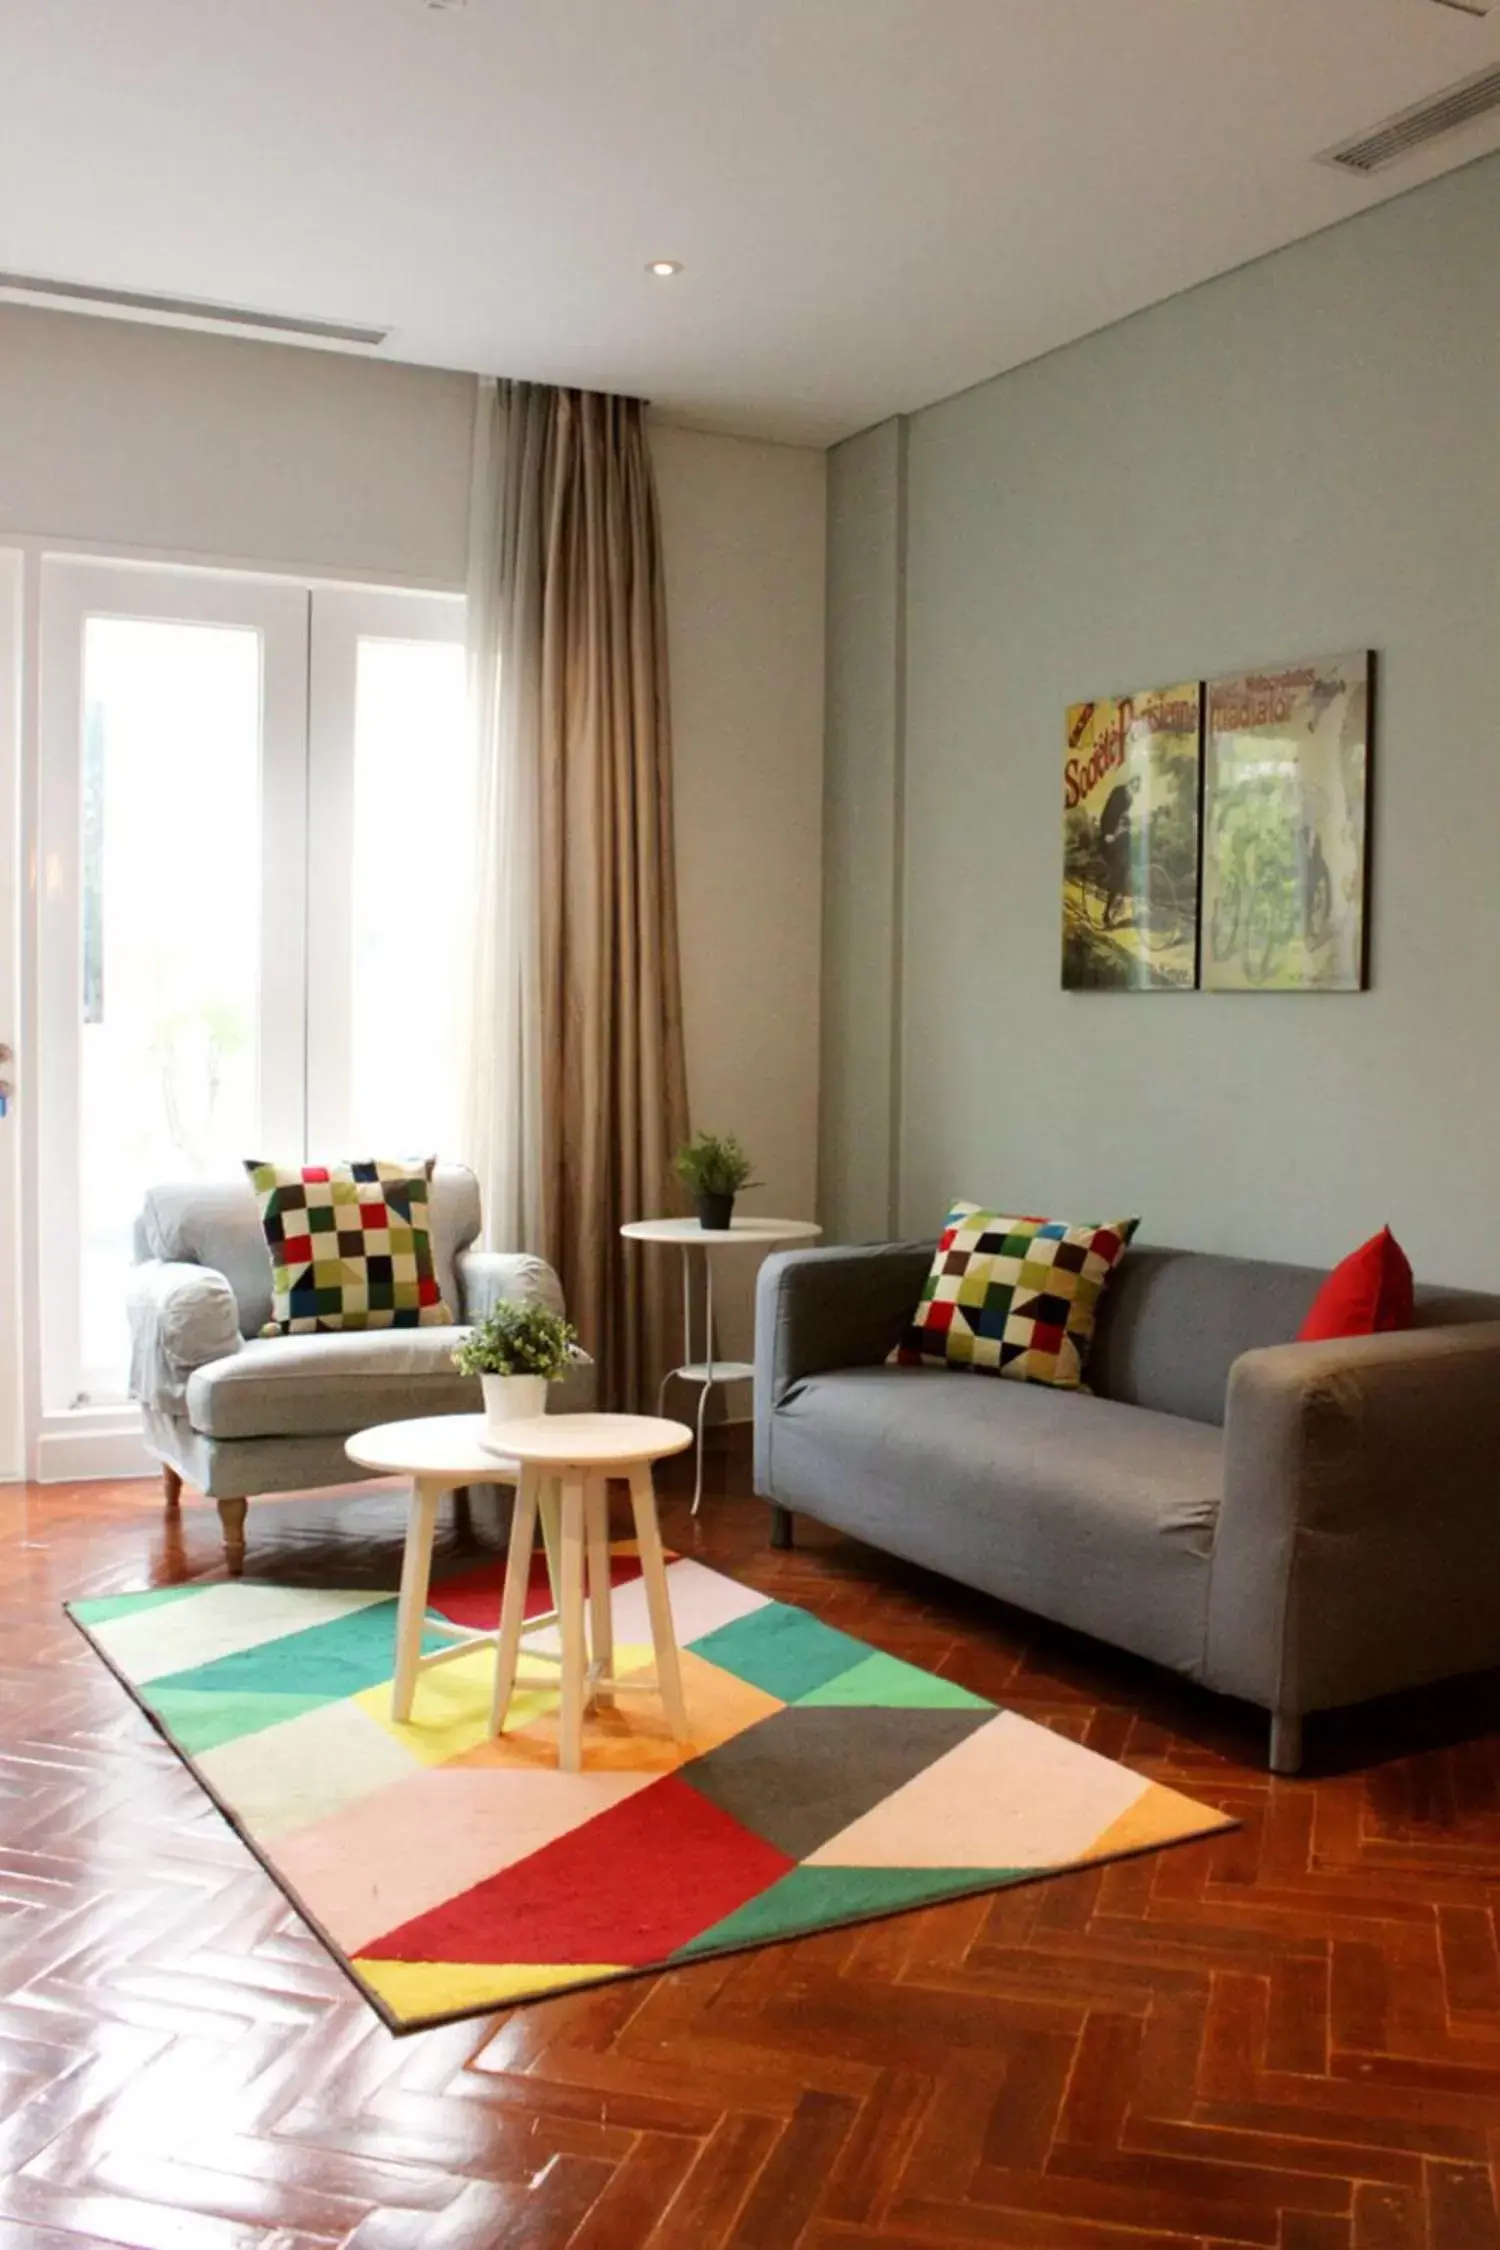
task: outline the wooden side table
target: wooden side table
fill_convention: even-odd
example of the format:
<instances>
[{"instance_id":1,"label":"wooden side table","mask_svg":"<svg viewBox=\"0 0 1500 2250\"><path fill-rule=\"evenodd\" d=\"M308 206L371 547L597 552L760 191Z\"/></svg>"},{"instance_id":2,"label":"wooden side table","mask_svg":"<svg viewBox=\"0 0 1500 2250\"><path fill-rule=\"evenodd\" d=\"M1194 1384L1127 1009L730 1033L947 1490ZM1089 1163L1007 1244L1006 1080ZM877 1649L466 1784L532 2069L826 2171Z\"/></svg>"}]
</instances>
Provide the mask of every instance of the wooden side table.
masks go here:
<instances>
[{"instance_id":1,"label":"wooden side table","mask_svg":"<svg viewBox=\"0 0 1500 2250\"><path fill-rule=\"evenodd\" d=\"M476 1414L418 1419L372 1427L347 1440L346 1450L354 1463L375 1473L411 1477L413 1484L404 1552L397 1622L392 1717L401 1724L410 1720L417 1678L422 1670L450 1661L478 1645L494 1645L498 1634L476 1632L426 1616L437 1506L443 1494L472 1483L515 1482L520 1472L516 1462L480 1447L479 1436L486 1427L485 1416ZM454 1644L423 1656L422 1642L425 1632L436 1633ZM552 1622L555 1611L530 1621L535 1627Z\"/></svg>"},{"instance_id":2,"label":"wooden side table","mask_svg":"<svg viewBox=\"0 0 1500 2250\"><path fill-rule=\"evenodd\" d=\"M657 1418L600 1414L544 1416L508 1425L503 1440L506 1457L520 1466L500 1620L491 1723L494 1734L504 1728L518 1673L523 1625L525 1595L539 1514L555 1561L554 1588L561 1642L559 1767L568 1773L581 1771L583 1711L626 1691L658 1694L676 1741L687 1740L688 1725L656 1508L652 1463L691 1446L693 1433L685 1424ZM656 1667L650 1681L614 1677L607 1482L611 1475L628 1477Z\"/></svg>"},{"instance_id":3,"label":"wooden side table","mask_svg":"<svg viewBox=\"0 0 1500 2250\"><path fill-rule=\"evenodd\" d=\"M649 1244L678 1246L681 1252L684 1323L683 1362L663 1379L658 1400L658 1413L664 1406L668 1384L675 1379L701 1386L696 1418L696 1472L692 1513L697 1514L702 1499L704 1421L709 1394L713 1386L754 1379L754 1363L717 1359L714 1355L714 1292L712 1252L738 1247L757 1247L763 1251L780 1244L817 1238L823 1230L814 1222L753 1216L734 1219L728 1230L704 1229L696 1217L640 1220L621 1226L624 1238ZM705 1341L703 1358L695 1360L693 1341L691 1252L696 1248L704 1250Z\"/></svg>"}]
</instances>

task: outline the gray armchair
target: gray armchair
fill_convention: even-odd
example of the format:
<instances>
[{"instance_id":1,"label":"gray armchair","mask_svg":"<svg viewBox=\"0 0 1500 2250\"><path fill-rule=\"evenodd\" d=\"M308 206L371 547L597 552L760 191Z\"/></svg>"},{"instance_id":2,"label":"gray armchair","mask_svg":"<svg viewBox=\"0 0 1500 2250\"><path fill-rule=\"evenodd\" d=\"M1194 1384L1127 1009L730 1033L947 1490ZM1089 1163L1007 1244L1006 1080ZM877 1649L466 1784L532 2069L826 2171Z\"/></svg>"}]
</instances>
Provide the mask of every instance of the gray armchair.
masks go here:
<instances>
[{"instance_id":1,"label":"gray armchair","mask_svg":"<svg viewBox=\"0 0 1500 2250\"><path fill-rule=\"evenodd\" d=\"M132 1342L131 1393L141 1406L146 1444L161 1462L168 1506L177 1505L184 1482L217 1501L231 1571L243 1565L247 1503L253 1495L347 1484L358 1477L343 1448L357 1430L388 1421L480 1411L480 1383L455 1371L450 1357L465 1328L502 1299L536 1300L562 1310L561 1284L550 1266L536 1257L475 1249L481 1221L477 1181L462 1167L439 1167L433 1176L430 1208L435 1263L444 1299L457 1316L455 1325L267 1338L259 1333L271 1314L271 1265L249 1180L160 1186L149 1191L136 1224L136 1263L128 1303ZM594 1369L586 1362L551 1392L560 1410L585 1410L593 1403Z\"/></svg>"}]
</instances>

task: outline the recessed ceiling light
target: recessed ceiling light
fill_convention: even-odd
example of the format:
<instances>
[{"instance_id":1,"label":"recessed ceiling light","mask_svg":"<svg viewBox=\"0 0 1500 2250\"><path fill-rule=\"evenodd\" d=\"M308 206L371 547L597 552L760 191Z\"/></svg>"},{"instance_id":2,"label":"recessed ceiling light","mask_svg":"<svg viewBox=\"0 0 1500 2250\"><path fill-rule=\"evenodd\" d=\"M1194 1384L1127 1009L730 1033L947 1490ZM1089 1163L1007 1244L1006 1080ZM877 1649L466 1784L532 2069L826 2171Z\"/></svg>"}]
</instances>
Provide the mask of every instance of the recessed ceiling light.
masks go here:
<instances>
[{"instance_id":1,"label":"recessed ceiling light","mask_svg":"<svg viewBox=\"0 0 1500 2250\"><path fill-rule=\"evenodd\" d=\"M650 262L647 269L656 278L672 278L683 270L681 262L673 259L658 259Z\"/></svg>"}]
</instances>

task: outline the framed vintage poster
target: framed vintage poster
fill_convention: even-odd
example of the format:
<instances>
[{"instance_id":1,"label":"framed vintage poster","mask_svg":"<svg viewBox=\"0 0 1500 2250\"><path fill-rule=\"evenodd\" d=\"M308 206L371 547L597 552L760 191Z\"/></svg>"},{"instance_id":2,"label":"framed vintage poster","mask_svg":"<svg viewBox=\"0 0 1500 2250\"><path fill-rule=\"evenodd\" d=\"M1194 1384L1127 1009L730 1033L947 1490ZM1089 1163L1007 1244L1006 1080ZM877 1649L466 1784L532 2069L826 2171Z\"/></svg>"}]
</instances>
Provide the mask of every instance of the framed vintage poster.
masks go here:
<instances>
[{"instance_id":1,"label":"framed vintage poster","mask_svg":"<svg viewBox=\"0 0 1500 2250\"><path fill-rule=\"evenodd\" d=\"M1206 990L1354 992L1366 985L1369 742L1373 659L1364 651L1214 680L1208 684L1203 825L1202 980Z\"/></svg>"},{"instance_id":2,"label":"framed vintage poster","mask_svg":"<svg viewBox=\"0 0 1500 2250\"><path fill-rule=\"evenodd\" d=\"M1196 982L1201 691L1195 682L1074 706L1068 711L1064 771L1064 848L1062 982L1065 990L1190 990Z\"/></svg>"}]
</instances>

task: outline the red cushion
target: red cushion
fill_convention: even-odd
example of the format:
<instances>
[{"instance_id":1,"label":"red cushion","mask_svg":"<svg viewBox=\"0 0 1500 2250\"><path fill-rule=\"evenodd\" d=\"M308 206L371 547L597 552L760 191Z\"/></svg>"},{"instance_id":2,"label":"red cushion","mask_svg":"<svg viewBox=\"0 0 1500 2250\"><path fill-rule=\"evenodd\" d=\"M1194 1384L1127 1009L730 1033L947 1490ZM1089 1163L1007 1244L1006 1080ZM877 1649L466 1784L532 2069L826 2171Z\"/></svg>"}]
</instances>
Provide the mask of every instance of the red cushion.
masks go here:
<instances>
[{"instance_id":1,"label":"red cushion","mask_svg":"<svg viewBox=\"0 0 1500 2250\"><path fill-rule=\"evenodd\" d=\"M1388 1226L1343 1260L1330 1274L1319 1291L1298 1335L1298 1341L1326 1340L1387 1332L1412 1327L1414 1319L1414 1292L1412 1267Z\"/></svg>"}]
</instances>

